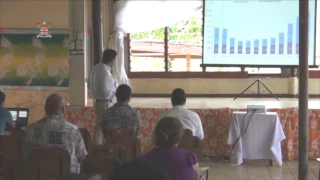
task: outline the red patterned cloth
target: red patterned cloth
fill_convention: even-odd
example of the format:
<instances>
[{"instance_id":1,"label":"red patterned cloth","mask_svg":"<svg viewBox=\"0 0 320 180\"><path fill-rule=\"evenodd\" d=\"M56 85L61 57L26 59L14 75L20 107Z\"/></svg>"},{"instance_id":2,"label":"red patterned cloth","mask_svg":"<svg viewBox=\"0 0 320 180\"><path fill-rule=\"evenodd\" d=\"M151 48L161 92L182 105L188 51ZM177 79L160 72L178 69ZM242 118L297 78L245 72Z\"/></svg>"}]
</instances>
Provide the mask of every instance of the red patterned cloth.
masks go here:
<instances>
[{"instance_id":1,"label":"red patterned cloth","mask_svg":"<svg viewBox=\"0 0 320 180\"><path fill-rule=\"evenodd\" d=\"M220 108L222 109L190 109L198 113L202 120L205 137L202 142L205 153L212 156L228 156L229 154L230 146L226 144L230 123L233 111L238 111L242 109ZM271 109L268 111L277 112L280 118L282 126L285 132L286 138L282 143L282 155L285 160L294 160L298 159L298 108L286 108L282 109ZM153 147L152 139L152 135L155 123L160 115L168 109L164 108L135 108L140 112L142 121L142 129L139 138L141 142L145 153ZM67 107L65 114L65 119L79 127L84 127L88 128L90 132L94 132L94 121L95 115L93 107ZM320 110L318 109L309 110L309 157L314 160L320 156Z\"/></svg>"}]
</instances>

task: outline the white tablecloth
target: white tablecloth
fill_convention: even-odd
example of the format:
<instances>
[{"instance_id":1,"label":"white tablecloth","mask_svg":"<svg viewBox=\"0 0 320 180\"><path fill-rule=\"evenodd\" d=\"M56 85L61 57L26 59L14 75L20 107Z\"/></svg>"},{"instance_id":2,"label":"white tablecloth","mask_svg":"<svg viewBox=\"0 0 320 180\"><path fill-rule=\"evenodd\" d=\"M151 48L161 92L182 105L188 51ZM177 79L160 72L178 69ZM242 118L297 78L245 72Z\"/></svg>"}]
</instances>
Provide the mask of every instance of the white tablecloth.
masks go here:
<instances>
[{"instance_id":1,"label":"white tablecloth","mask_svg":"<svg viewBox=\"0 0 320 180\"><path fill-rule=\"evenodd\" d=\"M234 112L232 121L230 125L229 134L228 138L227 143L233 146L237 139L239 138L240 134L244 133L237 142L234 147L233 152L231 159L231 163L234 165L239 165L243 163L243 159L269 159L275 160L281 167L282 163L281 142L286 138L278 116L276 112L269 112L265 114L256 114L248 113L246 116L246 112ZM251 120L249 124L248 123L251 116L252 116ZM248 124L248 128L245 133L245 130ZM242 133L240 132L242 127Z\"/></svg>"}]
</instances>

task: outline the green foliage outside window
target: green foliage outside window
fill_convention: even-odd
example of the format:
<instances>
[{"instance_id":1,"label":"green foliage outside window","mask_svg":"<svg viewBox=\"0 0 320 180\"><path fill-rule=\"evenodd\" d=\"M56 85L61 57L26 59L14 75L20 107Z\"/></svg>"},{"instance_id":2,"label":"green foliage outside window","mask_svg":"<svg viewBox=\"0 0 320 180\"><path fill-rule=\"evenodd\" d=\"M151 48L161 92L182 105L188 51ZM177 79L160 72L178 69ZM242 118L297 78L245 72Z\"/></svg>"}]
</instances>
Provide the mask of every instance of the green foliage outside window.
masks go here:
<instances>
[{"instance_id":1,"label":"green foliage outside window","mask_svg":"<svg viewBox=\"0 0 320 180\"><path fill-rule=\"evenodd\" d=\"M177 44L182 44L200 46L202 45L202 13L199 13L187 20L182 21L168 27L168 38L170 43ZM164 27L159 29L148 32L143 32L130 34L131 41L132 40L143 40L156 41L160 40L163 41L165 37L165 31Z\"/></svg>"}]
</instances>

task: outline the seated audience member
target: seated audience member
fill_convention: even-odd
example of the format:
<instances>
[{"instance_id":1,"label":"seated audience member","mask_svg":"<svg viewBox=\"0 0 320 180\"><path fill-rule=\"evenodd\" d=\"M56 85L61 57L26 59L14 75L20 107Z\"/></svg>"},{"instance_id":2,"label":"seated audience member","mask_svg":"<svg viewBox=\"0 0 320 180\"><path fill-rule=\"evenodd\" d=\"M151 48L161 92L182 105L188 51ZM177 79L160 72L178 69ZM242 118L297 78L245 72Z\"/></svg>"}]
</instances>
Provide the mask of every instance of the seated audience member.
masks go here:
<instances>
[{"instance_id":1,"label":"seated audience member","mask_svg":"<svg viewBox=\"0 0 320 180\"><path fill-rule=\"evenodd\" d=\"M101 120L101 128L104 135L110 130L114 129L117 130L132 130L138 134L140 132L141 126L141 121L139 112L131 107L128 103L130 102L131 94L131 89L128 85L124 84L122 84L117 88L116 93L117 103L112 106L112 107L105 110L103 116Z\"/></svg>"},{"instance_id":2,"label":"seated audience member","mask_svg":"<svg viewBox=\"0 0 320 180\"><path fill-rule=\"evenodd\" d=\"M161 115L160 114L160 119L164 117L174 117L180 120L183 125L183 129L188 129L192 131L194 136L196 136L202 140L204 137L203 129L201 120L198 114L190 110L189 110L185 107L186 99L186 95L183 89L178 88L173 90L171 97L172 109L168 111Z\"/></svg>"},{"instance_id":3,"label":"seated audience member","mask_svg":"<svg viewBox=\"0 0 320 180\"><path fill-rule=\"evenodd\" d=\"M64 108L64 104L63 99L59 94L51 94L46 100L45 104L45 108L46 116L42 119L37 122L30 124L26 129L26 151L27 155L35 148L60 148L65 149L69 152L71 159L71 173L80 173L80 164L84 159L87 153L81 134L78 128L74 125L68 122L63 119Z\"/></svg>"},{"instance_id":4,"label":"seated audience member","mask_svg":"<svg viewBox=\"0 0 320 180\"><path fill-rule=\"evenodd\" d=\"M134 160L136 161L131 161L126 163L122 165L114 171L110 179L111 180L169 180L169 177L167 173L164 169L157 165L147 161L141 160Z\"/></svg>"},{"instance_id":5,"label":"seated audience member","mask_svg":"<svg viewBox=\"0 0 320 180\"><path fill-rule=\"evenodd\" d=\"M159 121L155 128L154 134L155 142L156 147L143 156L143 159L148 160L159 165L167 170L171 179L172 180L200 180L200 172L199 167L198 160L196 155L182 149L176 148L182 136L183 132L183 128L181 122L177 119L173 117L165 117Z\"/></svg>"},{"instance_id":6,"label":"seated audience member","mask_svg":"<svg viewBox=\"0 0 320 180\"><path fill-rule=\"evenodd\" d=\"M14 128L14 124L12 115L11 115L10 111L3 107L5 100L6 96L0 89L0 135L5 135L6 128L8 129L12 129Z\"/></svg>"}]
</instances>

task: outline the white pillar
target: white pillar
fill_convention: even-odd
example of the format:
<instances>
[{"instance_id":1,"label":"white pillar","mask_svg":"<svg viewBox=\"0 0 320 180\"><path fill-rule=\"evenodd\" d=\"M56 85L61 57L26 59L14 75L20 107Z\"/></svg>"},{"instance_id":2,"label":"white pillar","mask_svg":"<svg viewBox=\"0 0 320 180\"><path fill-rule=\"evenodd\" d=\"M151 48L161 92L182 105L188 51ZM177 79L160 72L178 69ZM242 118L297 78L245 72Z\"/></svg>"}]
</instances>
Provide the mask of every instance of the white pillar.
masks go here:
<instances>
[{"instance_id":1,"label":"white pillar","mask_svg":"<svg viewBox=\"0 0 320 180\"><path fill-rule=\"evenodd\" d=\"M87 0L69 0L69 24L70 22L69 31L70 50L69 61L69 86L70 106L86 106L87 104L87 59L89 55L88 50L89 47L87 41L87 35L88 37L87 30Z\"/></svg>"}]
</instances>

